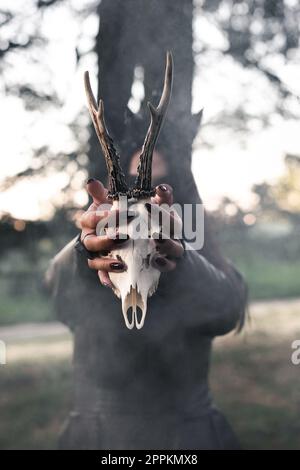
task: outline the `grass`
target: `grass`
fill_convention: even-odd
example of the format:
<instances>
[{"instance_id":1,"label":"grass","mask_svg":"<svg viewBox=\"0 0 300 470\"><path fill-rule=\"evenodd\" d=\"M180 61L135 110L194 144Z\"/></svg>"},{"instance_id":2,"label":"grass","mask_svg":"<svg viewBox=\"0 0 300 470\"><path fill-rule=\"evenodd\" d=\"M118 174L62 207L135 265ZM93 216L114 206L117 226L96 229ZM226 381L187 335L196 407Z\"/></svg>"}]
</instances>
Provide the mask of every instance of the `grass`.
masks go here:
<instances>
[{"instance_id":1,"label":"grass","mask_svg":"<svg viewBox=\"0 0 300 470\"><path fill-rule=\"evenodd\" d=\"M21 249L16 249L1 257L0 282L0 325L4 325L20 323L46 321L50 320L53 315L53 310L44 290L43 281L45 271L48 265L49 256L42 256L41 252L37 255L36 259L32 259L29 253Z\"/></svg>"},{"instance_id":2,"label":"grass","mask_svg":"<svg viewBox=\"0 0 300 470\"><path fill-rule=\"evenodd\" d=\"M300 260L298 255L300 247L299 242L299 237L294 236L290 238L269 239L265 238L253 239L249 236L245 237L239 236L235 233L230 234L226 233L226 237L222 241L222 250L234 263L243 274L248 284L249 290L249 295L252 300L264 300L276 298L278 299L283 298L298 297L300 290Z\"/></svg>"},{"instance_id":3,"label":"grass","mask_svg":"<svg viewBox=\"0 0 300 470\"><path fill-rule=\"evenodd\" d=\"M258 256L252 256L247 259L237 258L235 261L236 265L244 275L249 287L250 298L257 300L260 300L276 298L287 298L299 296L300 288L300 260L293 261L295 262L275 260L268 260Z\"/></svg>"},{"instance_id":4,"label":"grass","mask_svg":"<svg viewBox=\"0 0 300 470\"><path fill-rule=\"evenodd\" d=\"M235 231L231 232L226 230L221 241L223 246L222 250L236 265L244 275L249 287L249 295L251 300L298 297L300 290L300 276L299 241L295 235L292 239L253 239L249 236L245 237ZM43 289L43 282L44 274L51 258L57 249L41 242L37 248L37 252L33 252L19 248L7 253L1 257L0 282L0 325L4 325L28 322L50 321L54 318L51 303ZM61 241L60 246L65 242Z\"/></svg>"},{"instance_id":5,"label":"grass","mask_svg":"<svg viewBox=\"0 0 300 470\"><path fill-rule=\"evenodd\" d=\"M31 291L28 288L27 292L21 293L12 293L8 282L1 280L0 287L0 296L1 300L0 305L0 325L2 326L20 323L53 321L53 309L48 299L34 286Z\"/></svg>"},{"instance_id":6,"label":"grass","mask_svg":"<svg viewBox=\"0 0 300 470\"><path fill-rule=\"evenodd\" d=\"M1 417L0 438L0 449L55 449L58 435L69 410L71 406L72 391L71 386L71 380L70 339L52 338L41 341L21 341L8 345L8 365L1 366L0 373L1 394L0 399L0 413Z\"/></svg>"},{"instance_id":7,"label":"grass","mask_svg":"<svg viewBox=\"0 0 300 470\"><path fill-rule=\"evenodd\" d=\"M300 339L300 301L283 301L257 304L251 307L252 319L245 332L239 335L230 335L216 339L212 363L211 384L216 402L230 421L241 441L244 448L255 449L300 449L299 434L300 430L299 409L300 402L299 367L291 363L291 344L294 339ZM30 341L26 340L12 342L8 347L8 365L0 368L1 395L0 400L0 449L53 449L56 445L57 437L71 404L71 350L69 337L52 337Z\"/></svg>"},{"instance_id":8,"label":"grass","mask_svg":"<svg viewBox=\"0 0 300 470\"><path fill-rule=\"evenodd\" d=\"M237 256L233 258L236 265L246 278L249 287L250 299L255 300L262 300L274 298L289 298L299 296L300 288L300 261L296 260L293 262L288 261L270 260L257 256ZM21 283L17 284L16 282L9 279L0 279L0 325L10 325L20 323L54 321L54 315L51 301L43 291L40 283L35 279L31 279L30 275L25 276L25 284L21 289ZM38 275L41 279L42 274Z\"/></svg>"},{"instance_id":9,"label":"grass","mask_svg":"<svg viewBox=\"0 0 300 470\"><path fill-rule=\"evenodd\" d=\"M217 402L228 418L232 422L244 448L255 449L300 449L299 435L300 429L299 412L299 366L292 365L291 358L292 350L291 345L294 340L300 338L300 301L283 301L257 305L253 310L253 319L245 334L218 339L213 357L211 382Z\"/></svg>"},{"instance_id":10,"label":"grass","mask_svg":"<svg viewBox=\"0 0 300 470\"><path fill-rule=\"evenodd\" d=\"M233 426L242 443L243 448L254 449L300 449L299 437L300 425L298 413L299 399L298 371L296 366L289 364L287 346L283 343L276 346L276 350L269 344L254 348L247 344L243 349L238 347L233 350L215 354L213 364L212 385L218 405L222 409Z\"/></svg>"},{"instance_id":11,"label":"grass","mask_svg":"<svg viewBox=\"0 0 300 470\"><path fill-rule=\"evenodd\" d=\"M66 362L61 363L43 364L35 365L31 364L13 367L9 373L1 373L1 390L5 389L5 395L0 399L1 415L0 449L54 449L56 445L56 439L66 415L71 395L70 384L70 371Z\"/></svg>"}]
</instances>

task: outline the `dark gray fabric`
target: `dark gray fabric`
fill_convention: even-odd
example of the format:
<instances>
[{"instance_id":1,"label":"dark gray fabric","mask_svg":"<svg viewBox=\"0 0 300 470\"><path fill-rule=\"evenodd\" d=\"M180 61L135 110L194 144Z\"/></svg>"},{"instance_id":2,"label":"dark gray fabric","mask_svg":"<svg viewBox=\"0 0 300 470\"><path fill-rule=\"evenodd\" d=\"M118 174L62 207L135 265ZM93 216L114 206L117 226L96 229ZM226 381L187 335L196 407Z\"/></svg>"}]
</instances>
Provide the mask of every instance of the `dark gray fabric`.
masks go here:
<instances>
[{"instance_id":1,"label":"dark gray fabric","mask_svg":"<svg viewBox=\"0 0 300 470\"><path fill-rule=\"evenodd\" d=\"M75 390L74 409L62 435L60 443L60 448L101 449L209 449L238 448L238 444L227 422L212 403L207 383L212 340L214 336L227 333L236 326L242 311L241 296L236 293L238 282L243 291L243 280L232 266L231 277L218 270L197 252L187 251L174 272L162 274L158 290L149 301L147 316L143 330L127 330L123 320L120 302L110 290L100 285L97 274L88 268L86 259L76 252L73 240L53 261L47 275L48 284L53 294L59 320L67 324L74 334L74 378Z\"/></svg>"}]
</instances>

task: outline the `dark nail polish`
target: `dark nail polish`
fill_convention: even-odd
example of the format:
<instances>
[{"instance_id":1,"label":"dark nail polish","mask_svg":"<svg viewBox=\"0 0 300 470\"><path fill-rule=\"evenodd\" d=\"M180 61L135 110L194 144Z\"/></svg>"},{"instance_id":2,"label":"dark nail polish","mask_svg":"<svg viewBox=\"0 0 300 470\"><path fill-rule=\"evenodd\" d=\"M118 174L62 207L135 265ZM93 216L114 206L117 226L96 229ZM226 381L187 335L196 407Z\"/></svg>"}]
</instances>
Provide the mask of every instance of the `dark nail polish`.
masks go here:
<instances>
[{"instance_id":1,"label":"dark nail polish","mask_svg":"<svg viewBox=\"0 0 300 470\"><path fill-rule=\"evenodd\" d=\"M97 180L94 178L90 178L88 179L86 184L91 184L89 183L93 182Z\"/></svg>"},{"instance_id":2,"label":"dark nail polish","mask_svg":"<svg viewBox=\"0 0 300 470\"><path fill-rule=\"evenodd\" d=\"M148 212L150 213L151 211L151 204L149 203L145 203L145 207Z\"/></svg>"},{"instance_id":3,"label":"dark nail polish","mask_svg":"<svg viewBox=\"0 0 300 470\"><path fill-rule=\"evenodd\" d=\"M165 242L166 239L163 239L162 236L163 236L161 232L160 233L156 232L154 232L152 236L153 239L159 243L161 243Z\"/></svg>"},{"instance_id":4,"label":"dark nail polish","mask_svg":"<svg viewBox=\"0 0 300 470\"><path fill-rule=\"evenodd\" d=\"M161 191L166 192L167 191L167 187L166 186L161 184L161 185L158 186L158 187Z\"/></svg>"},{"instance_id":5,"label":"dark nail polish","mask_svg":"<svg viewBox=\"0 0 300 470\"><path fill-rule=\"evenodd\" d=\"M156 264L162 267L166 265L167 262L166 261L164 258L157 258L156 260Z\"/></svg>"},{"instance_id":6,"label":"dark nail polish","mask_svg":"<svg viewBox=\"0 0 300 470\"><path fill-rule=\"evenodd\" d=\"M124 269L124 264L122 263L111 263L110 265L111 269L113 269L115 271L120 271Z\"/></svg>"},{"instance_id":7,"label":"dark nail polish","mask_svg":"<svg viewBox=\"0 0 300 470\"><path fill-rule=\"evenodd\" d=\"M128 241L129 237L130 236L126 235L126 238L122 237L123 238L118 238L114 239L114 243L119 244L121 244L127 241ZM117 236L119 237L123 236L122 235Z\"/></svg>"},{"instance_id":8,"label":"dark nail polish","mask_svg":"<svg viewBox=\"0 0 300 470\"><path fill-rule=\"evenodd\" d=\"M128 218L132 218L136 217L137 213L137 212L132 210L128 210L127 215Z\"/></svg>"}]
</instances>

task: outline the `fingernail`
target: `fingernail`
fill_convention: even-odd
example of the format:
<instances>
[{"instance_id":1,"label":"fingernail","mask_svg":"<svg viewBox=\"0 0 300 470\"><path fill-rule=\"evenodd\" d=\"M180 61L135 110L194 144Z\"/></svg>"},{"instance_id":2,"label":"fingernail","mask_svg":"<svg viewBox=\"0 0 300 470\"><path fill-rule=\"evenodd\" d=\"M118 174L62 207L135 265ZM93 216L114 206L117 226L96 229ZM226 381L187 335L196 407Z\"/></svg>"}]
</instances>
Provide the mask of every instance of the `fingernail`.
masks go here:
<instances>
[{"instance_id":1,"label":"fingernail","mask_svg":"<svg viewBox=\"0 0 300 470\"><path fill-rule=\"evenodd\" d=\"M122 263L111 263L110 265L111 269L115 270L116 271L120 271L124 269L124 264Z\"/></svg>"},{"instance_id":2,"label":"fingernail","mask_svg":"<svg viewBox=\"0 0 300 470\"><path fill-rule=\"evenodd\" d=\"M97 180L94 178L89 178L86 183L86 184L90 184L92 182Z\"/></svg>"},{"instance_id":3,"label":"fingernail","mask_svg":"<svg viewBox=\"0 0 300 470\"><path fill-rule=\"evenodd\" d=\"M106 288L111 288L110 284L106 283L102 283L102 285Z\"/></svg>"},{"instance_id":4,"label":"fingernail","mask_svg":"<svg viewBox=\"0 0 300 470\"><path fill-rule=\"evenodd\" d=\"M161 191L166 192L168 188L164 185L160 184L162 185L159 185L158 187Z\"/></svg>"},{"instance_id":5,"label":"fingernail","mask_svg":"<svg viewBox=\"0 0 300 470\"><path fill-rule=\"evenodd\" d=\"M162 243L166 241L167 240L162 238L163 236L162 232L155 232L152 234L152 238L156 241L160 243Z\"/></svg>"},{"instance_id":6,"label":"fingernail","mask_svg":"<svg viewBox=\"0 0 300 470\"><path fill-rule=\"evenodd\" d=\"M118 238L114 239L114 243L119 244L121 244L127 241L128 241L129 237L129 235L120 234L119 233Z\"/></svg>"},{"instance_id":7,"label":"fingernail","mask_svg":"<svg viewBox=\"0 0 300 470\"><path fill-rule=\"evenodd\" d=\"M150 213L151 211L151 204L149 203L145 203L145 207L148 212Z\"/></svg>"},{"instance_id":8,"label":"fingernail","mask_svg":"<svg viewBox=\"0 0 300 470\"><path fill-rule=\"evenodd\" d=\"M133 218L137 216L137 212L132 210L128 210L127 215L128 218Z\"/></svg>"},{"instance_id":9,"label":"fingernail","mask_svg":"<svg viewBox=\"0 0 300 470\"><path fill-rule=\"evenodd\" d=\"M157 262L155 263L162 267L166 265L166 260L163 258L157 258L155 262Z\"/></svg>"}]
</instances>

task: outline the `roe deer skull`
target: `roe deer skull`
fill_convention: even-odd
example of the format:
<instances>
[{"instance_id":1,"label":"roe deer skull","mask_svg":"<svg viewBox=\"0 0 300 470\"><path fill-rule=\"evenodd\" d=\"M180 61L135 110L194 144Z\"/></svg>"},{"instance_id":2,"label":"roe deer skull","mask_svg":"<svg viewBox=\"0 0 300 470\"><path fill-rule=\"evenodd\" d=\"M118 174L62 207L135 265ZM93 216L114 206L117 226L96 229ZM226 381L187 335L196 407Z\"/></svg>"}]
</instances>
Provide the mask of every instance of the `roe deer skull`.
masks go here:
<instances>
[{"instance_id":1,"label":"roe deer skull","mask_svg":"<svg viewBox=\"0 0 300 470\"><path fill-rule=\"evenodd\" d=\"M167 52L164 86L160 101L156 109L152 104L148 103L151 119L140 156L136 180L133 188L129 188L120 164L120 160L105 124L103 100L100 100L98 106L91 88L88 71L84 75L84 80L89 110L105 159L108 173L109 183L108 197L113 200L113 209L120 209L121 202L125 197L129 210L134 210L140 226L139 237L136 236L136 229L135 219L124 227L119 228L120 233L128 235L128 240L120 246L106 256L121 259L127 268L124 273L110 273L110 277L114 287L114 293L121 299L123 315L127 328L132 329L135 325L137 329L143 328L147 310L147 300L156 290L159 282L160 272L152 266L151 261L156 252L156 247L153 238L154 233L160 233L159 223L151 218L149 223L149 214L145 207L145 203L150 201L155 192L152 186L152 160L154 148L168 107L172 88L173 65L172 54ZM139 320L138 309L142 312ZM131 321L129 314L131 310Z\"/></svg>"}]
</instances>

